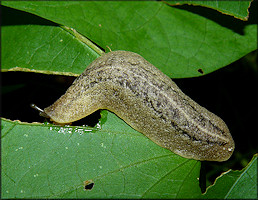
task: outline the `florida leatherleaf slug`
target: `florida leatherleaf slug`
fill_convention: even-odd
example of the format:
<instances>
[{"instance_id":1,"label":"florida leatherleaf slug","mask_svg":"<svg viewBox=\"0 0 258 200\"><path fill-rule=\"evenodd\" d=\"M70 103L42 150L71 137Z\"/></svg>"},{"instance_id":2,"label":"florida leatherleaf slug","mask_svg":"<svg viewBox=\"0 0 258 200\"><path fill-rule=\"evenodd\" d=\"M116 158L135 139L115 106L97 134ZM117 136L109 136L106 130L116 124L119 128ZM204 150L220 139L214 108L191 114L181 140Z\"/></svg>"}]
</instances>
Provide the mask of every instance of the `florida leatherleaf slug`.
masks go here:
<instances>
[{"instance_id":1,"label":"florida leatherleaf slug","mask_svg":"<svg viewBox=\"0 0 258 200\"><path fill-rule=\"evenodd\" d=\"M89 65L86 69L73 83L63 96L62 96L52 105L44 109L44 113L57 123L69 123L81 119L99 109L106 109L111 111L121 118L132 127L145 135L159 145L170 150L175 153L184 157L200 160L223 161L229 159L233 152L234 148L234 142L228 129L223 120L203 107L199 105L183 93L172 80L138 54L126 51L114 51L106 54L98 58Z\"/></svg>"}]
</instances>

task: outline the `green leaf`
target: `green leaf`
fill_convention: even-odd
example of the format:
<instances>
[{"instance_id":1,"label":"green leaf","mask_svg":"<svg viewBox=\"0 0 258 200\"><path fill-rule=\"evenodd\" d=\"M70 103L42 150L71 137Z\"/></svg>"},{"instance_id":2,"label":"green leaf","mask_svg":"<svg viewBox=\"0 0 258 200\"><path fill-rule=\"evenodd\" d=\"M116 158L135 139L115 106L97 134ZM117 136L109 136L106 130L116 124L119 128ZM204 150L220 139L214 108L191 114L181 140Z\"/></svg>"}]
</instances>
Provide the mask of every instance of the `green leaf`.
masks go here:
<instances>
[{"instance_id":1,"label":"green leaf","mask_svg":"<svg viewBox=\"0 0 258 200\"><path fill-rule=\"evenodd\" d=\"M171 7L161 2L154 1L148 2L132 1L109 1L105 2L97 1L87 1L47 2L41 1L37 2L33 1L23 2L5 1L1 4L35 14L43 18L64 26L71 27L101 47L107 49L108 45L113 51L118 49L133 51L140 54L146 59L171 77L177 78L198 76L209 73L225 66L237 60L243 56L257 48L257 23L251 16L249 22L244 22L216 12L211 14L211 9L201 10L197 7L192 7L190 11L177 8ZM14 53L20 57L29 57L23 49L28 46L32 49L37 49L47 44L49 44L44 40L40 43L42 35L38 31L26 41L32 41L36 40L38 45L32 46L29 42L17 46L15 41L8 38L8 34L19 35L21 41L27 38L24 29L34 28L34 26L27 26L22 28L20 33L18 28L14 30L4 27L3 32L2 41L8 41L3 44L2 50L6 55L10 55ZM82 45L83 47L79 48L70 47L65 40L63 46L60 46L60 40L54 40L51 45L54 51L50 55L51 59L57 57L68 61L66 57L59 54L62 49L65 45L72 55L68 63L72 63L77 54L85 55L83 43L79 42L78 46ZM25 64L20 63L16 64L18 58L15 58L11 66L5 60L9 56L3 56L3 69L8 69L17 66L22 67L29 67ZM51 67L58 68L59 62L50 63ZM41 26L43 34L48 37L47 30ZM45 68L38 62L38 65L44 72ZM71 68L68 69L73 73L79 73ZM46 48L40 55L48 53ZM88 62L82 63L82 66L86 66ZM19 54L18 49L23 54ZM62 72L68 70L59 70ZM53 38L53 34L49 38ZM35 59L39 59L39 55Z\"/></svg>"},{"instance_id":2,"label":"green leaf","mask_svg":"<svg viewBox=\"0 0 258 200\"><path fill-rule=\"evenodd\" d=\"M69 33L63 29L57 26L27 25L21 25L17 26L6 26L2 27L2 64L3 68L2 71L25 71L40 72L50 74L77 75L81 74L88 65L99 56L98 54L86 45L82 45L80 41L75 38Z\"/></svg>"},{"instance_id":3,"label":"green leaf","mask_svg":"<svg viewBox=\"0 0 258 200\"><path fill-rule=\"evenodd\" d=\"M208 7L217 10L222 13L225 14L231 15L237 18L244 20L248 20L249 14L248 9L250 6L252 1L251 0L247 1L202 1L190 0L186 1L180 0L181 1L173 0L167 0L166 2L170 4L171 5L181 5L185 4L192 5L198 5Z\"/></svg>"},{"instance_id":4,"label":"green leaf","mask_svg":"<svg viewBox=\"0 0 258 200\"><path fill-rule=\"evenodd\" d=\"M204 199L215 199L213 198L220 199L257 199L257 158L258 154L255 154L253 158L245 168L240 171L236 171L228 170L230 171L224 173L219 177L216 180L214 184L207 189L207 191L203 196Z\"/></svg>"},{"instance_id":5,"label":"green leaf","mask_svg":"<svg viewBox=\"0 0 258 200\"><path fill-rule=\"evenodd\" d=\"M48 124L29 124L2 119L1 129L2 139L2 155L1 159L2 165L2 198L182 198L198 198L201 194L198 180L201 162L183 158L157 145L140 133L132 129L120 119L110 112L104 111L102 113L104 121L96 127L92 128L86 127L74 127L70 126L66 127L55 126ZM86 180L94 183L92 190L84 190L84 184Z\"/></svg>"}]
</instances>

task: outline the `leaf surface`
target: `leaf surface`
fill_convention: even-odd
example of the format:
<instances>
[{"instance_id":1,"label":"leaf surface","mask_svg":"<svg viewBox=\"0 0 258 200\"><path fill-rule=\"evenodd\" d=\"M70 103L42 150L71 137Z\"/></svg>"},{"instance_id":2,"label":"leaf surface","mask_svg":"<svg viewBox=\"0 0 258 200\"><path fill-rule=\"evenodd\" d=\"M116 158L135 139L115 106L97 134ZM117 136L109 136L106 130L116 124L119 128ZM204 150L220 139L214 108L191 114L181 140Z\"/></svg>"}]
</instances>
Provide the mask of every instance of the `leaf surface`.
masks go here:
<instances>
[{"instance_id":1,"label":"leaf surface","mask_svg":"<svg viewBox=\"0 0 258 200\"><path fill-rule=\"evenodd\" d=\"M129 1L111 1L105 2L97 1L75 2L77 1L59 2L46 2L42 1L38 2L29 1L25 2L10 2L5 1L1 3L7 6L25 11L39 16L43 18L64 26L71 27L101 47L107 50L107 46L113 50L126 50L138 53L169 76L174 78L191 77L198 76L209 73L225 66L237 60L243 56L257 48L257 22L251 17L247 23L219 13L208 13L212 10L201 10L197 8L190 11L171 7L161 2L153 1L149 2ZM32 46L35 42L27 42L27 44L15 45L15 41L11 40L7 37L10 33L19 35L21 42L27 35L17 29L13 30L4 27L2 41L8 41L3 44L2 51L9 55L15 53L18 49L22 49L29 45L31 49L37 49L48 44L44 39L40 43L42 35L39 33L34 35L38 45ZM56 57L60 60L67 60L60 53L60 40L53 40L53 51L50 58ZM70 47L65 40L63 44L74 58L85 53L83 49L87 47L76 48ZM16 58L11 66L8 60L8 56L3 56L3 63L9 63L3 65L3 69L8 69L16 66ZM24 50L19 50L24 53L20 55L31 58L33 50L30 55L26 55ZM18 63L21 68L27 67L26 63ZM46 70L39 63L36 67ZM34 37L29 37L28 41L34 41ZM72 69L68 69L73 73L79 73ZM74 59L70 59L68 63L72 63ZM43 33L47 33L47 31L42 28ZM25 29L33 28L35 27L25 27ZM7 44L12 47L9 50ZM56 62L54 64L58 65L60 63ZM35 59L41 59L34 56ZM86 62L83 66L87 66Z\"/></svg>"},{"instance_id":2,"label":"leaf surface","mask_svg":"<svg viewBox=\"0 0 258 200\"><path fill-rule=\"evenodd\" d=\"M203 6L214 9L225 14L231 15L235 17L243 20L247 20L249 15L248 9L250 6L252 1L221 1L217 0L213 1L202 1L190 0L186 1L182 0L178 1L168 0L169 1L165 1L171 5L181 5L185 4L192 5L198 5Z\"/></svg>"},{"instance_id":3,"label":"leaf surface","mask_svg":"<svg viewBox=\"0 0 258 200\"><path fill-rule=\"evenodd\" d=\"M236 171L230 170L229 171L224 173L219 177L216 180L214 184L207 189L207 191L203 197L205 199L212 199L216 198L221 199L256 199L257 197L257 158L258 154L255 154L253 158L245 168L240 171Z\"/></svg>"},{"instance_id":4,"label":"leaf surface","mask_svg":"<svg viewBox=\"0 0 258 200\"><path fill-rule=\"evenodd\" d=\"M200 162L193 160L183 158L157 145L140 133L132 129L120 119L113 114L107 111L102 111L104 121L96 127L92 128L86 127L65 127L55 126L48 124L29 124L18 122L13 122L3 119L1 128L2 140L2 198L118 198L195 198L201 195L198 181L200 166ZM95 184L91 190L84 190L84 181L91 181Z\"/></svg>"},{"instance_id":5,"label":"leaf surface","mask_svg":"<svg viewBox=\"0 0 258 200\"><path fill-rule=\"evenodd\" d=\"M81 74L88 65L99 56L99 55L88 46L83 44L69 33L63 29L57 26L26 25L20 25L18 26L4 26L2 29L2 45L3 49L2 54L2 63L3 67L2 71L16 71L39 72L48 74L71 75L77 76L77 75Z\"/></svg>"}]
</instances>

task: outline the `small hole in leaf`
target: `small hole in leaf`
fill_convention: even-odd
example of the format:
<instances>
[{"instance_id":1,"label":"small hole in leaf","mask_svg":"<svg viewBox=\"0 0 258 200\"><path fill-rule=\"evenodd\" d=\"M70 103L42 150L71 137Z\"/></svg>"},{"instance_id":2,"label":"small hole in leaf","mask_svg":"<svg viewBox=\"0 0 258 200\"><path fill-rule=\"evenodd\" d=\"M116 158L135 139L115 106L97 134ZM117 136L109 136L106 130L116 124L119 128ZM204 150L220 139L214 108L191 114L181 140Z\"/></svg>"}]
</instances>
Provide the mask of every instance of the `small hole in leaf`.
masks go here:
<instances>
[{"instance_id":1,"label":"small hole in leaf","mask_svg":"<svg viewBox=\"0 0 258 200\"><path fill-rule=\"evenodd\" d=\"M92 190L93 186L94 186L94 182L91 180L88 180L84 181L84 190Z\"/></svg>"},{"instance_id":2,"label":"small hole in leaf","mask_svg":"<svg viewBox=\"0 0 258 200\"><path fill-rule=\"evenodd\" d=\"M85 190L91 190L93 188L94 184L95 183L91 183L85 186Z\"/></svg>"},{"instance_id":3,"label":"small hole in leaf","mask_svg":"<svg viewBox=\"0 0 258 200\"><path fill-rule=\"evenodd\" d=\"M203 70L201 68L197 70L199 71L198 72L202 74L204 74Z\"/></svg>"}]
</instances>

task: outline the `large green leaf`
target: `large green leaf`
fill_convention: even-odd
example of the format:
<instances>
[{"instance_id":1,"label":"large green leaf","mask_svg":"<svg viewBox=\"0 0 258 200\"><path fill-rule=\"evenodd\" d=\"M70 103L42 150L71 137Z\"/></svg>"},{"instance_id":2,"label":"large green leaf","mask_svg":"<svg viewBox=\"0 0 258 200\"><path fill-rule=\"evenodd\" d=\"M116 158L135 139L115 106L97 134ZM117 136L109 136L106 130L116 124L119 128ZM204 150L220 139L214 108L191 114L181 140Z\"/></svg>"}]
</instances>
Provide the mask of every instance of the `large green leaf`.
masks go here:
<instances>
[{"instance_id":1,"label":"large green leaf","mask_svg":"<svg viewBox=\"0 0 258 200\"><path fill-rule=\"evenodd\" d=\"M2 45L3 49L2 54L2 66L9 66L9 71L34 71L48 73L55 73L69 75L78 75L95 59L100 56L86 45L82 45L80 41L79 41L66 31L59 27L55 26L25 25L18 26L7 26L2 28Z\"/></svg>"},{"instance_id":2,"label":"large green leaf","mask_svg":"<svg viewBox=\"0 0 258 200\"><path fill-rule=\"evenodd\" d=\"M216 198L221 199L257 199L257 158L258 154L256 154L250 162L245 168L240 171L234 171L230 170L221 175L216 181L214 185L210 186L207 191L203 197L205 199L212 199Z\"/></svg>"},{"instance_id":3,"label":"large green leaf","mask_svg":"<svg viewBox=\"0 0 258 200\"><path fill-rule=\"evenodd\" d=\"M171 5L180 5L184 4L193 5L198 5L207 7L212 8L221 12L224 14L232 15L233 16L237 18L239 18L243 20L247 20L249 15L248 8L249 8L252 1L251 0L247 1L248 0L242 1L205 1L189 0L183 1L185 0L179 0L181 1L175 0L166 0L168 1L165 1Z\"/></svg>"},{"instance_id":4,"label":"large green leaf","mask_svg":"<svg viewBox=\"0 0 258 200\"><path fill-rule=\"evenodd\" d=\"M2 137L2 175L1 179L2 183L2 198L121 198L197 198L201 194L198 181L200 166L200 162L183 158L165 149L160 147L138 132L132 129L113 114L103 110L102 124L94 128L82 127L64 127L54 126L47 124L27 124L16 121L2 120L2 125L1 129ZM85 190L84 185L85 181L94 182L94 187L90 190Z\"/></svg>"},{"instance_id":5,"label":"large green leaf","mask_svg":"<svg viewBox=\"0 0 258 200\"><path fill-rule=\"evenodd\" d=\"M191 77L206 74L225 66L238 59L257 48L257 23L252 20L249 22L244 22L219 13L210 13L210 8L198 15L198 8L194 11L189 11L168 6L162 2L114 1L102 2L104 1L94 1L78 2L74 1L62 2L46 2L42 1L38 2L17 2L5 1L1 4L35 14L43 18L62 25L73 28L101 47L107 49L107 45L113 50L129 50L139 53L149 61L171 77ZM25 62L23 63L16 59L12 63L7 55L12 54L27 58L34 57L32 58L37 59L34 55L35 50L48 44L44 39L40 42L43 34L47 39L47 27L41 27L42 34L34 30L27 31L36 33L28 38L23 29L34 29L35 26L20 27L3 27L3 32L2 41L6 41L2 47L2 51L6 53L2 56L3 64L2 68L7 70L18 66L22 68L29 65ZM57 60L62 60L60 38L50 41L52 45L50 58L57 56ZM64 40L65 51L69 49L72 55L74 55L68 63L72 63L77 55L84 55L84 47L76 48L70 47L68 42ZM17 46L15 41L7 36L10 34L14 37L16 33L22 41L32 41ZM39 62L38 65L32 65L33 69L45 71L45 70ZM61 71L77 73L72 67ZM35 49L28 52L28 55L24 55L26 46L30 49ZM85 45L76 40L74 46ZM55 70L59 62L53 62L52 66ZM30 45L37 43L33 41L36 40L38 45ZM84 67L88 62L81 65ZM19 51L23 53L20 56ZM5 18L4 21L9 19Z\"/></svg>"}]
</instances>

